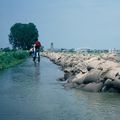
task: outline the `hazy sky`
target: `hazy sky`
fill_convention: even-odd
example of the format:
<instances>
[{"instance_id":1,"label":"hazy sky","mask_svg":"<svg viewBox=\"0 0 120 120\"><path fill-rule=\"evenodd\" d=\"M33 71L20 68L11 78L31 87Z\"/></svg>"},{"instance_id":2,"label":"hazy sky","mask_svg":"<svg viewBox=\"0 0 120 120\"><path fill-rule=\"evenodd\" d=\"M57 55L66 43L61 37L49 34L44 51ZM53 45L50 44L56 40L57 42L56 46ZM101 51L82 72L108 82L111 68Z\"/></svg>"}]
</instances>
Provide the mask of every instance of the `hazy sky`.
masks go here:
<instances>
[{"instance_id":1,"label":"hazy sky","mask_svg":"<svg viewBox=\"0 0 120 120\"><path fill-rule=\"evenodd\" d=\"M22 23L26 23L33 22L36 26L39 32L39 39L45 47L49 47L51 42L53 42L55 48L86 48L99 49L120 48L120 0L0 0L0 47L7 47L9 44L8 35L10 32L10 27L14 24L19 22Z\"/></svg>"}]
</instances>

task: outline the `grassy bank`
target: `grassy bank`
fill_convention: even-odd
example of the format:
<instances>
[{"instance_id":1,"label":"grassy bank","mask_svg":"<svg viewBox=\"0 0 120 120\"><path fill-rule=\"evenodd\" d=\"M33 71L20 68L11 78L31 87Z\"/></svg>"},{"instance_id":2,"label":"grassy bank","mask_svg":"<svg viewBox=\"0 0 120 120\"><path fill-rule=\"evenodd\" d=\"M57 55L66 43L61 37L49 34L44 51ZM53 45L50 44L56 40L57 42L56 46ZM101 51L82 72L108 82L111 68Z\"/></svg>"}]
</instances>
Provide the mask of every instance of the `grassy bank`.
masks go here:
<instances>
[{"instance_id":1,"label":"grassy bank","mask_svg":"<svg viewBox=\"0 0 120 120\"><path fill-rule=\"evenodd\" d=\"M8 68L15 65L21 63L26 57L27 59L28 53L25 51L11 51L9 52L0 52L0 70L7 68Z\"/></svg>"}]
</instances>

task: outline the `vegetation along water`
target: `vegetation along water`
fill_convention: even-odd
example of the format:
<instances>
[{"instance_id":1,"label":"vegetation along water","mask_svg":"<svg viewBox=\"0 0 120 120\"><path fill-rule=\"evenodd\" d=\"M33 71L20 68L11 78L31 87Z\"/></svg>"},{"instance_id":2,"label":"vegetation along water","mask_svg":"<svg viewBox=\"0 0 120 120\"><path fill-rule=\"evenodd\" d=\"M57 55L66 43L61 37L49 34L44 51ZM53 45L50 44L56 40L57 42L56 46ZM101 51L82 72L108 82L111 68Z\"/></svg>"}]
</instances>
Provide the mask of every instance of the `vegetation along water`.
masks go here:
<instances>
[{"instance_id":1,"label":"vegetation along water","mask_svg":"<svg viewBox=\"0 0 120 120\"><path fill-rule=\"evenodd\" d=\"M23 51L19 50L20 51L14 51L4 52L0 52L0 70L4 69L17 64L21 62L28 56L28 52L27 51Z\"/></svg>"}]
</instances>

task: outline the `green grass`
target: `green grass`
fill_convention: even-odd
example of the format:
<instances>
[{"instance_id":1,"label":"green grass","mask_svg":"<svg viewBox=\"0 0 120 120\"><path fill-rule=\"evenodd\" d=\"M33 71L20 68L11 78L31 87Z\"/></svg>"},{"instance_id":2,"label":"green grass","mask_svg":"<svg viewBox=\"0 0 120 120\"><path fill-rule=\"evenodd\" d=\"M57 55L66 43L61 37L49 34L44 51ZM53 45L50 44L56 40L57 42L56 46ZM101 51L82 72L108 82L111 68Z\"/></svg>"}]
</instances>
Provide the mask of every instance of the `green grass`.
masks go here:
<instances>
[{"instance_id":1,"label":"green grass","mask_svg":"<svg viewBox=\"0 0 120 120\"><path fill-rule=\"evenodd\" d=\"M17 64L21 63L24 59L28 57L28 53L25 51L12 51L10 52L0 52L0 70L7 68L8 68Z\"/></svg>"}]
</instances>

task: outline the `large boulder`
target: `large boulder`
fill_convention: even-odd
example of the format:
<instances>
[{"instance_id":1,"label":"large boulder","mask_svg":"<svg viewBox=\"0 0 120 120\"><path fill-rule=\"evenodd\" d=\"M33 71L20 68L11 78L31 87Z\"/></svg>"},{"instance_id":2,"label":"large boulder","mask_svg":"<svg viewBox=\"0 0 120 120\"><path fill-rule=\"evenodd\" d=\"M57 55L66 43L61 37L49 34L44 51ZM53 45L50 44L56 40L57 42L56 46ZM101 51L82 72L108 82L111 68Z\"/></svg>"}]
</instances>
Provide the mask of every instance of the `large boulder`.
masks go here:
<instances>
[{"instance_id":1,"label":"large boulder","mask_svg":"<svg viewBox=\"0 0 120 120\"><path fill-rule=\"evenodd\" d=\"M99 68L101 64L105 62L106 61L98 57L94 57L90 59L85 61L90 67L95 68Z\"/></svg>"},{"instance_id":2,"label":"large boulder","mask_svg":"<svg viewBox=\"0 0 120 120\"><path fill-rule=\"evenodd\" d=\"M85 78L84 79L83 83L86 84L93 82L99 82L101 73L101 70L95 69L92 70L86 74Z\"/></svg>"},{"instance_id":3,"label":"large boulder","mask_svg":"<svg viewBox=\"0 0 120 120\"><path fill-rule=\"evenodd\" d=\"M104 76L105 79L114 79L112 80L116 79L116 76L117 78L120 74L120 68L115 68L111 69L108 69L108 70Z\"/></svg>"},{"instance_id":4,"label":"large boulder","mask_svg":"<svg viewBox=\"0 0 120 120\"><path fill-rule=\"evenodd\" d=\"M111 81L111 83L112 87L118 90L119 92L120 90L120 80L118 79L113 80L115 81Z\"/></svg>"},{"instance_id":5,"label":"large boulder","mask_svg":"<svg viewBox=\"0 0 120 120\"><path fill-rule=\"evenodd\" d=\"M119 92L120 92L120 80L118 79L113 80L111 79L107 79L104 84L104 87L102 88L102 92L107 92L105 91L112 92L116 92L114 91Z\"/></svg>"},{"instance_id":6,"label":"large boulder","mask_svg":"<svg viewBox=\"0 0 120 120\"><path fill-rule=\"evenodd\" d=\"M82 84L87 74L88 73L84 74L80 73L76 75L72 80L72 82L78 84L78 85Z\"/></svg>"},{"instance_id":7,"label":"large boulder","mask_svg":"<svg viewBox=\"0 0 120 120\"><path fill-rule=\"evenodd\" d=\"M77 65L76 64L75 69L77 69L77 70L82 72L83 73L89 72L88 71L87 67L88 69L87 65L88 66L85 62L81 61L79 61Z\"/></svg>"},{"instance_id":8,"label":"large boulder","mask_svg":"<svg viewBox=\"0 0 120 120\"><path fill-rule=\"evenodd\" d=\"M100 92L102 88L103 84L102 82L98 83L92 82L94 83L90 83L81 88L83 89L83 90L91 92Z\"/></svg>"},{"instance_id":9,"label":"large boulder","mask_svg":"<svg viewBox=\"0 0 120 120\"><path fill-rule=\"evenodd\" d=\"M106 60L106 61L100 64L99 67L103 68L103 70L106 69L113 69L119 67L120 67L120 64L115 62Z\"/></svg>"}]
</instances>

